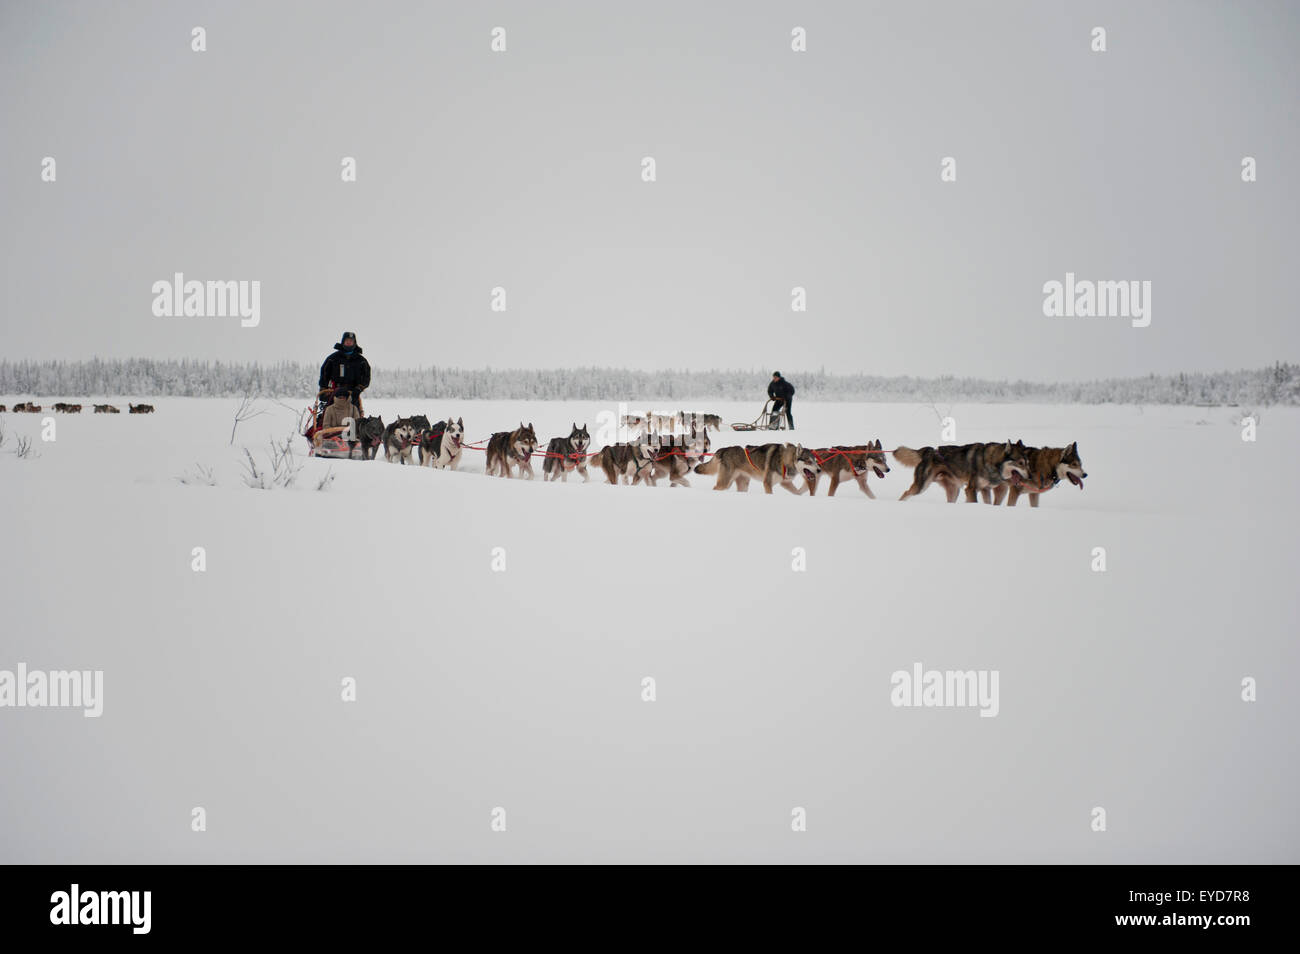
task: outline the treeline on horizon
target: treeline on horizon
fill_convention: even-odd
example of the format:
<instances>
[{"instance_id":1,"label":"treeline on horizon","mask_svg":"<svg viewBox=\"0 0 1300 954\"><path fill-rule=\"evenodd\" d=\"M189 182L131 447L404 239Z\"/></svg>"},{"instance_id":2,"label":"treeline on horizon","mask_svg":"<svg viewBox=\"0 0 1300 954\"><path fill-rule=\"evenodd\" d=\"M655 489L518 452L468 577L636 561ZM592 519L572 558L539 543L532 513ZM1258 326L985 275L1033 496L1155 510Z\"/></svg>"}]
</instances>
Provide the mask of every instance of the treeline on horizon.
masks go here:
<instances>
[{"instance_id":1,"label":"treeline on horizon","mask_svg":"<svg viewBox=\"0 0 1300 954\"><path fill-rule=\"evenodd\" d=\"M949 401L1070 403L1300 405L1300 365L1280 362L1266 368L1069 382L999 381L951 376L932 378L793 372L786 375L796 386L798 399L828 401L931 402ZM538 400L640 400L713 399L761 402L765 398L767 379L765 372L664 370L651 372L609 368L535 369L383 368L375 368L368 396L383 398ZM270 364L136 358L74 361L0 360L0 394L79 397L109 396L262 397L308 398L315 393L319 367L290 361Z\"/></svg>"}]
</instances>

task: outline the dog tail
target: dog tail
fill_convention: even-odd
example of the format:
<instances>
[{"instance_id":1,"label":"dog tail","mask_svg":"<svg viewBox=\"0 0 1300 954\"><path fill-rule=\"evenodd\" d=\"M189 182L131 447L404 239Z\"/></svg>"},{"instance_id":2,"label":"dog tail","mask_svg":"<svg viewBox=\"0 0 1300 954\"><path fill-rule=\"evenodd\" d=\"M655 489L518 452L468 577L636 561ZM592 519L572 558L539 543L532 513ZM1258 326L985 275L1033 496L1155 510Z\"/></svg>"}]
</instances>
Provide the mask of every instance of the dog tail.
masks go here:
<instances>
[{"instance_id":1,"label":"dog tail","mask_svg":"<svg viewBox=\"0 0 1300 954\"><path fill-rule=\"evenodd\" d=\"M709 460L696 466L694 472L700 474L712 474L717 472L718 468L718 458L715 456Z\"/></svg>"},{"instance_id":2,"label":"dog tail","mask_svg":"<svg viewBox=\"0 0 1300 954\"><path fill-rule=\"evenodd\" d=\"M893 451L893 455L901 464L911 467L915 467L921 461L921 455L917 450L904 446L900 446Z\"/></svg>"}]
</instances>

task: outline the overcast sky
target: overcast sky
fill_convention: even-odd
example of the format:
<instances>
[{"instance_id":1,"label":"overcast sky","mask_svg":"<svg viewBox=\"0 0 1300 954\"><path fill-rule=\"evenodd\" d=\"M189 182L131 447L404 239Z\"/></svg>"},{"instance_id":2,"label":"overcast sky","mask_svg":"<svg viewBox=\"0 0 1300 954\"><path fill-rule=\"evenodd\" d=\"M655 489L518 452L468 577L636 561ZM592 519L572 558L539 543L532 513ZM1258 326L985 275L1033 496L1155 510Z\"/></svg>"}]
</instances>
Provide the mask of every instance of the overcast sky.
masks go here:
<instances>
[{"instance_id":1,"label":"overcast sky","mask_svg":"<svg viewBox=\"0 0 1300 954\"><path fill-rule=\"evenodd\" d=\"M989 3L844 2L72 3L54 1L0 5L0 207L5 355L11 358L168 357L318 361L344 328L355 330L374 365L712 367L1056 379L1231 368L1300 359L1300 315L1296 314L1300 4L1279 2ZM1043 317L1043 284L1070 271L1082 279L1151 281L1151 324ZM261 325L243 329L237 319L155 318L151 285L178 272L190 279L261 281ZM807 288L807 313L790 312L791 287ZM357 158L358 182L340 181L341 157ZM1108 52L1090 51L1092 27L1106 27ZM1258 182L1241 182L1242 157L1257 158ZM956 158L957 182L940 182L942 157ZM492 287L506 288L507 312L489 310ZM489 50L494 26L506 28L507 53ZM807 53L790 50L793 27L807 29ZM655 157L658 182L641 181L642 157ZM192 27L207 29L207 52L191 51ZM43 157L56 158L57 181L41 181Z\"/></svg>"}]
</instances>

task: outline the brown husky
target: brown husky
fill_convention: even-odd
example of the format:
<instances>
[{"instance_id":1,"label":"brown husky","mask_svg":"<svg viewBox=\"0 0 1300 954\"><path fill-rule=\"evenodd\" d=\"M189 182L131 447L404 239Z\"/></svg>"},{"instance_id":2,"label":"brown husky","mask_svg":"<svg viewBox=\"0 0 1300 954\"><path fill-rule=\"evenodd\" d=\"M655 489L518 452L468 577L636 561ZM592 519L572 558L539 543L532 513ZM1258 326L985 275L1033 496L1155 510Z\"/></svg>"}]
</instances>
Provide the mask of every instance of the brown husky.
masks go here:
<instances>
[{"instance_id":1,"label":"brown husky","mask_svg":"<svg viewBox=\"0 0 1300 954\"><path fill-rule=\"evenodd\" d=\"M706 430L697 428L692 422L690 433L677 436L664 435L660 439L654 462L654 476L656 480L666 477L670 480L670 486L690 486L687 476L709 451L710 443Z\"/></svg>"},{"instance_id":2,"label":"brown husky","mask_svg":"<svg viewBox=\"0 0 1300 954\"><path fill-rule=\"evenodd\" d=\"M525 426L521 421L519 428L510 432L498 432L491 435L486 450L485 473L489 476L495 475L507 478L512 477L511 468L517 465L521 478L534 479L534 473L531 463L531 456L537 448L538 442L532 423Z\"/></svg>"},{"instance_id":3,"label":"brown husky","mask_svg":"<svg viewBox=\"0 0 1300 954\"><path fill-rule=\"evenodd\" d=\"M1000 504L1005 495L1009 506L1013 506L1022 494L1028 494L1031 507L1037 507L1039 495L1053 489L1063 478L1082 490L1084 479L1089 475L1084 471L1076 441L1066 448L1029 448L1027 453L1028 475L1023 485L1003 484L994 490L994 504Z\"/></svg>"},{"instance_id":4,"label":"brown husky","mask_svg":"<svg viewBox=\"0 0 1300 954\"><path fill-rule=\"evenodd\" d=\"M904 500L923 492L933 483L937 483L944 489L949 503L954 503L965 485L967 502L976 502L976 492L981 492L989 503L989 489L1005 483L1017 483L1023 480L1028 470L1025 447L1021 441L999 443L982 443L918 448L899 447L892 453L901 464L915 468L913 483L899 499Z\"/></svg>"},{"instance_id":5,"label":"brown husky","mask_svg":"<svg viewBox=\"0 0 1300 954\"><path fill-rule=\"evenodd\" d=\"M833 496L842 480L852 478L869 498L876 499L868 484L868 475L874 473L876 477L882 479L890 470L880 440L864 445L848 446L838 445L828 448L820 448L810 451L821 467L821 472L831 475L828 496ZM811 492L816 490L815 484Z\"/></svg>"},{"instance_id":6,"label":"brown husky","mask_svg":"<svg viewBox=\"0 0 1300 954\"><path fill-rule=\"evenodd\" d=\"M698 474L718 474L714 489L726 491L734 483L739 492L746 492L751 479L761 480L765 493L771 494L776 482L795 495L814 491L821 468L811 452L795 444L770 443L762 445L733 446L721 448L711 460L694 468ZM797 490L793 481L801 475L804 479L804 486Z\"/></svg>"},{"instance_id":7,"label":"brown husky","mask_svg":"<svg viewBox=\"0 0 1300 954\"><path fill-rule=\"evenodd\" d=\"M617 443L605 446L590 459L591 466L601 468L610 484L627 483L636 484L644 480L648 485L654 485L656 468L655 459L658 455L660 445L647 439L643 439L634 443Z\"/></svg>"}]
</instances>

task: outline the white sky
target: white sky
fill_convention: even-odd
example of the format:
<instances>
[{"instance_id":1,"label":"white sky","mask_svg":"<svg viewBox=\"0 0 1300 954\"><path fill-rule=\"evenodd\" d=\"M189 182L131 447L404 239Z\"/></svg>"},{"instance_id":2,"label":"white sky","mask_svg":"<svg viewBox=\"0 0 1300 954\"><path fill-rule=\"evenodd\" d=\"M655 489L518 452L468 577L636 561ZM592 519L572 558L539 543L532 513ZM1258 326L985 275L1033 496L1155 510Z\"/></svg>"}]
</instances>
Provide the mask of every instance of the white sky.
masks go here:
<instances>
[{"instance_id":1,"label":"white sky","mask_svg":"<svg viewBox=\"0 0 1300 954\"><path fill-rule=\"evenodd\" d=\"M319 360L344 328L353 329L376 365L710 367L1059 379L1257 366L1300 356L1292 280L1297 260L1300 20L1295 3L793 3L50 3L0 6L0 184L5 352L10 358L170 357ZM1081 278L1152 281L1152 325L1043 318L1041 285L1072 270ZM162 320L151 315L151 285L181 270L188 278L262 281L262 324L245 330L236 319ZM359 182L338 181L342 156L358 158ZM958 182L939 182L940 157L957 157ZM1107 27L1109 52L1089 52L1089 30ZM793 285L808 288L809 312L790 313ZM489 30L507 28L508 53L489 52ZM190 28L207 28L208 53L190 52ZM643 155L657 158L659 182L640 182ZM788 49L793 26L808 29L808 53ZM1257 157L1259 182L1240 182L1244 155ZM510 310L490 312L489 291L505 286ZM56 157L58 182L40 182L40 161Z\"/></svg>"}]
</instances>

